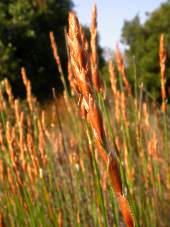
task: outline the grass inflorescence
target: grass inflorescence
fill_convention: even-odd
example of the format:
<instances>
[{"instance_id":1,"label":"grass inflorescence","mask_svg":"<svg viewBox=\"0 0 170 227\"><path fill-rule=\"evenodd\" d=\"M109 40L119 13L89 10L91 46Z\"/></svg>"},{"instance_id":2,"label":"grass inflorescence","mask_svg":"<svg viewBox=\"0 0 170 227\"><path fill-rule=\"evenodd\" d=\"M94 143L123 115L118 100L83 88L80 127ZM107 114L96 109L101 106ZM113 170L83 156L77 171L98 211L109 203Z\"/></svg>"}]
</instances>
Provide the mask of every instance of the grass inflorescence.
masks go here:
<instances>
[{"instance_id":1,"label":"grass inflorescence","mask_svg":"<svg viewBox=\"0 0 170 227\"><path fill-rule=\"evenodd\" d=\"M21 75L26 91L26 100L22 101L14 98L11 86L7 79L1 82L0 89L0 221L0 226L102 226L141 226L152 227L169 225L170 197L169 191L170 187L169 162L168 106L166 102L167 96L165 90L166 79L165 72L166 53L163 34L160 39L160 80L162 95L162 108L156 102L146 98L142 85L135 84L135 90L129 82L123 58L117 44L116 51L116 63L109 62L108 69L110 76L110 87L106 87L100 76L97 52L97 11L95 5L92 12L91 35L90 44L86 39L81 25L74 12L70 12L68 22L68 30L66 34L68 54L68 76L71 92L69 92L58 53L53 33L50 31L50 39L54 57L59 69L65 90L63 96L57 97L53 89L53 100L44 106L40 105L32 93L31 86L25 68L21 68Z\"/></svg>"}]
</instances>

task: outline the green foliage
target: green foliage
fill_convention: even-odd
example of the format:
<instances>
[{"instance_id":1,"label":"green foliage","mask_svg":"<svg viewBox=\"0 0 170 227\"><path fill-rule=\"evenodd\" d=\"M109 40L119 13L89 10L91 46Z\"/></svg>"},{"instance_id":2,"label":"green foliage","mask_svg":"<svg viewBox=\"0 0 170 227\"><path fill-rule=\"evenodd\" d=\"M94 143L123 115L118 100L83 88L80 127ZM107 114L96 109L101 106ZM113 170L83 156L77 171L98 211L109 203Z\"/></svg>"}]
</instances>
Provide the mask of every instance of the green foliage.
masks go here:
<instances>
[{"instance_id":1,"label":"green foliage","mask_svg":"<svg viewBox=\"0 0 170 227\"><path fill-rule=\"evenodd\" d=\"M160 34L163 33L165 34L167 51L167 76L169 75L170 69L170 44L169 46L170 40L170 2L168 1L160 6L160 7L150 14L148 14L148 18L144 24L141 24L139 17L137 16L131 21L125 21L122 31L122 42L128 46L125 53L127 59L128 67L128 71L132 80L134 72L134 64L136 65L137 73L137 77L138 83L143 82L148 91L153 95L156 99L160 97L160 75L159 70L160 72L159 65L159 42ZM169 86L169 80L168 83Z\"/></svg>"},{"instance_id":2,"label":"green foliage","mask_svg":"<svg viewBox=\"0 0 170 227\"><path fill-rule=\"evenodd\" d=\"M23 87L21 84L20 69L23 65L27 70L29 79L32 81L36 81L33 86L33 92L37 97L41 98L50 94L52 86L57 86L61 89L61 83L58 78L57 74L57 70L50 45L49 36L49 31L52 30L54 31L61 58L63 65L66 65L66 51L64 39L64 28L67 24L68 11L74 6L71 0L27 0L29 1L21 0L14 1L12 0L1 1L0 6L0 80L7 76L13 85L15 95L23 96Z\"/></svg>"},{"instance_id":3,"label":"green foliage","mask_svg":"<svg viewBox=\"0 0 170 227\"><path fill-rule=\"evenodd\" d=\"M21 0L14 1L12 0L1 1L0 6L0 81L6 77L9 79L12 85L15 96L24 96L24 88L22 84L20 73L20 69L23 65L27 71L28 77L32 82L37 81L33 85L33 93L40 99L44 99L50 97L52 87L57 87L58 92L62 90L62 84L59 78L58 71L53 55L49 38L49 31L53 31L55 36L65 76L67 73L67 58L64 33L64 29L67 25L68 11L73 8L73 4L71 0L27 0L29 1ZM102 67L105 61L102 57L102 50L99 46L98 50L99 54L99 63ZM90 40L89 28L85 27L86 34Z\"/></svg>"}]
</instances>

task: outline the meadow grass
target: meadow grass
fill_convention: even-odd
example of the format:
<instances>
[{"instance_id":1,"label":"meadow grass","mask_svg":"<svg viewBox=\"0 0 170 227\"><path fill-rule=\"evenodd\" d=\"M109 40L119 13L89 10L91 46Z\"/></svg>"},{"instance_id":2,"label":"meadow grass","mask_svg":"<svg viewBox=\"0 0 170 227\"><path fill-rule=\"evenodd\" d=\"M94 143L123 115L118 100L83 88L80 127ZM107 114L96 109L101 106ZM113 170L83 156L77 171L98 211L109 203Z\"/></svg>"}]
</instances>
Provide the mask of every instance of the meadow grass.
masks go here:
<instances>
[{"instance_id":1,"label":"meadow grass","mask_svg":"<svg viewBox=\"0 0 170 227\"><path fill-rule=\"evenodd\" d=\"M153 227L160 226L164 227L169 226L170 198L169 155L169 137L168 133L169 111L168 106L164 107L166 99L163 95L163 108L158 102L148 99L143 86L138 84L134 69L134 76L136 80L135 89L129 84L120 50L116 47L116 66L111 61L108 66L110 74L110 87L105 86L99 75L96 38L96 6L93 11L91 30L91 41L88 45L75 13L71 12L69 16L69 29L66 35L69 59L68 70L71 93L70 95L65 81L54 38L53 33L49 33L54 55L65 89L62 96L58 97L53 89L53 100L44 106L39 104L31 92L31 84L26 74L26 70L22 68L21 73L27 96L25 102L14 98L10 84L7 79L1 82L0 98L0 226L92 226L140 226ZM161 81L165 79L165 68L163 38L161 38L160 64L161 70ZM162 82L162 90L166 84Z\"/></svg>"}]
</instances>

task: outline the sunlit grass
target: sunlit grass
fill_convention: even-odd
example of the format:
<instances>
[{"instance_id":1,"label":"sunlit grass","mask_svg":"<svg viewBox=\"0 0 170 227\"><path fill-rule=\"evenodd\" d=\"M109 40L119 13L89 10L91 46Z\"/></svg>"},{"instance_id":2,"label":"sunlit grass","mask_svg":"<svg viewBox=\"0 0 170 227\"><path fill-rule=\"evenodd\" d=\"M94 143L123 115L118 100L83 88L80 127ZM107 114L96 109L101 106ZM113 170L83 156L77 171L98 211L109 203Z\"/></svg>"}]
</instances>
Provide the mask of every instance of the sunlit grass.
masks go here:
<instances>
[{"instance_id":1,"label":"sunlit grass","mask_svg":"<svg viewBox=\"0 0 170 227\"><path fill-rule=\"evenodd\" d=\"M41 105L32 94L30 82L27 78L26 72L23 67L21 73L26 90L27 98L23 101L14 98L9 81L1 82L0 99L0 226L105 226L124 226L124 221L128 223L129 209L136 226L152 227L169 225L170 198L169 189L170 185L169 176L169 163L168 159L169 141L168 135L169 107L163 114L159 104L154 101L144 98L144 91L142 86L138 87L137 81L134 92L127 79L121 55L118 50L118 74L115 73L112 63L110 63L110 71L111 87L106 87L101 83L99 88L91 88L88 95L93 101L92 105L85 100L85 96L80 88L77 93L75 75L69 75L73 97L64 91L63 96L56 97L53 89L53 100L45 105ZM104 131L103 142L100 141L98 128L92 118L94 110L101 114L102 126ZM107 153L106 160L101 155L103 151ZM115 161L110 158L113 152ZM119 166L109 164L112 161ZM119 192L120 183L123 191ZM94 26L91 32L95 32ZM120 182L118 176L120 170ZM129 227L134 224L130 222ZM64 76L62 71L62 81ZM89 109L93 112L88 113Z\"/></svg>"}]
</instances>

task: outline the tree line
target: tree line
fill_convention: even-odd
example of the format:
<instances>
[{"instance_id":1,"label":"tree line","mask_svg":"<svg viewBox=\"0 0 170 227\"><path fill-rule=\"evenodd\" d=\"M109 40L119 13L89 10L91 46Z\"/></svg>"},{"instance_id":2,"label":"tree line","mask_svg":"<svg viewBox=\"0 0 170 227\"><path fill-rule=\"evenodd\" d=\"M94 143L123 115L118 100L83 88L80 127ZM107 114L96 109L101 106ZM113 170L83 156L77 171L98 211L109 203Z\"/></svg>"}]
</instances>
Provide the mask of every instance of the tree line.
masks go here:
<instances>
[{"instance_id":1,"label":"tree line","mask_svg":"<svg viewBox=\"0 0 170 227\"><path fill-rule=\"evenodd\" d=\"M122 30L122 41L126 46L125 55L128 73L129 73L130 79L133 83L136 80L134 75L136 70L137 82L139 86L142 83L153 98L159 100L160 96L160 77L159 54L159 41L161 33L164 33L165 37L166 46L167 54L166 71L167 81L167 93L170 85L170 26L170 1L167 1L158 8L151 13L147 13L147 17L146 21L142 24L138 15L134 17L131 21L125 21Z\"/></svg>"}]
</instances>

